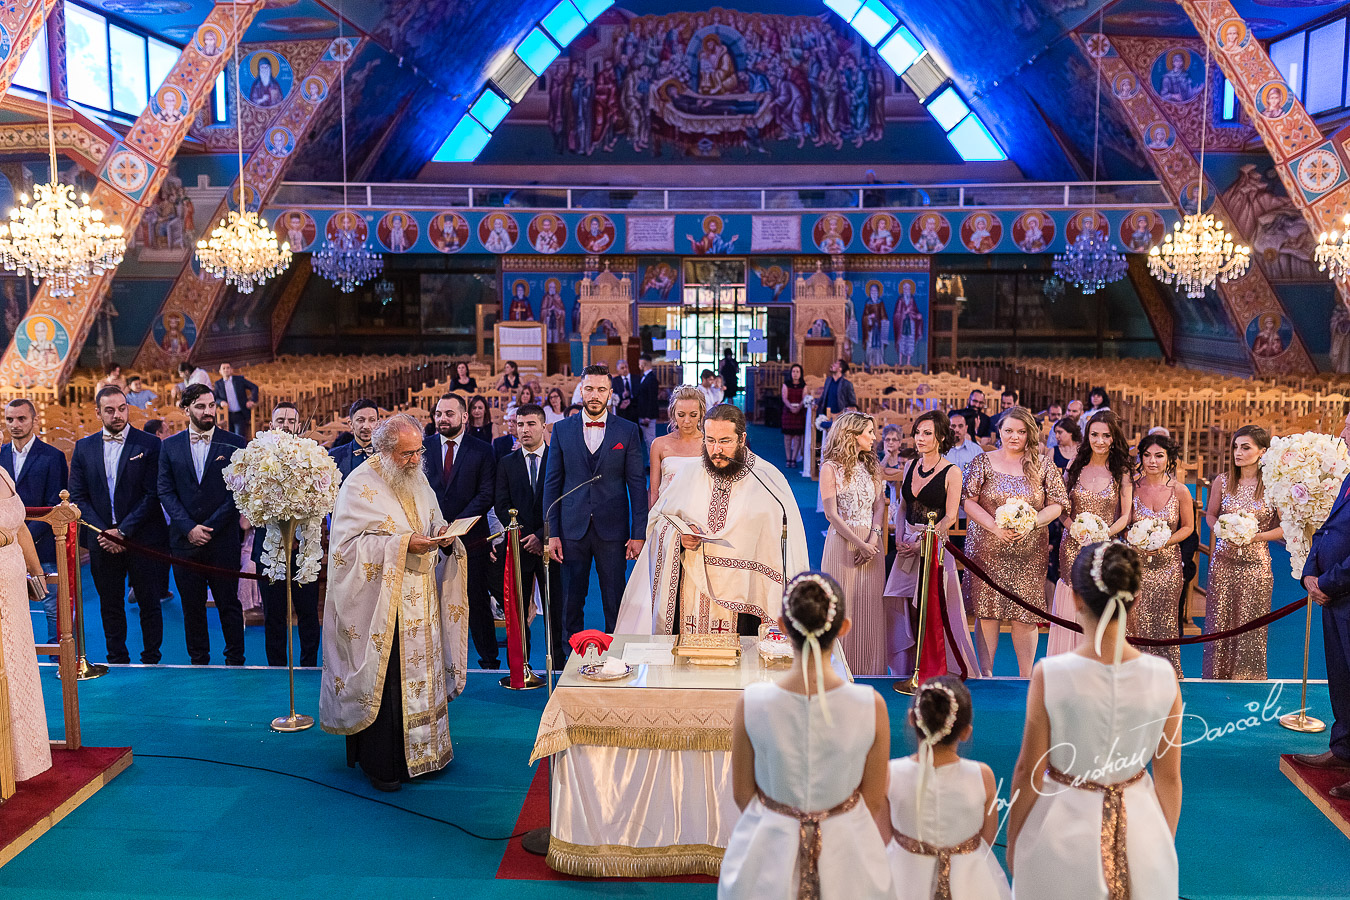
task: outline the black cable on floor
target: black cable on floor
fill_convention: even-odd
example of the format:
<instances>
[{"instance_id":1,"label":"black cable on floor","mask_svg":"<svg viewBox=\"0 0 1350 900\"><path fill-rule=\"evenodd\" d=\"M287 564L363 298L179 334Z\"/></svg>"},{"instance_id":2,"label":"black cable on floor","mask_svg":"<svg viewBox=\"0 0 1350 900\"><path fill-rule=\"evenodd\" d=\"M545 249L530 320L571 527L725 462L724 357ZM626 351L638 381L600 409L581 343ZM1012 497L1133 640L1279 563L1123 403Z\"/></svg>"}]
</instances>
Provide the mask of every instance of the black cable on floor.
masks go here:
<instances>
[{"instance_id":1,"label":"black cable on floor","mask_svg":"<svg viewBox=\"0 0 1350 900\"><path fill-rule=\"evenodd\" d=\"M296 779L416 816L452 827L475 839L488 842L497 842L513 840L527 834L528 830L501 837L480 835L454 822L394 804L305 776L281 770L258 766L190 756L136 753L134 758L141 759L150 758L199 762L269 773Z\"/></svg>"}]
</instances>

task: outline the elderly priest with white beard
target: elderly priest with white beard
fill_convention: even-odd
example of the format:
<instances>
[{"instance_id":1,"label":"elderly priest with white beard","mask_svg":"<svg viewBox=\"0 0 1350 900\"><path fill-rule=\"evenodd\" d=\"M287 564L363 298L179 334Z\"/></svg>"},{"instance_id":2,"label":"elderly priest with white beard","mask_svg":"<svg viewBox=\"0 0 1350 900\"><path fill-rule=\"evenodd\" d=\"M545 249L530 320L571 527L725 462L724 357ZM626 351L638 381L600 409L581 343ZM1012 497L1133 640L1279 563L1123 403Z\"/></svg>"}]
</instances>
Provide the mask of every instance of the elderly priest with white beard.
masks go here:
<instances>
[{"instance_id":1,"label":"elderly priest with white beard","mask_svg":"<svg viewBox=\"0 0 1350 900\"><path fill-rule=\"evenodd\" d=\"M320 703L322 729L347 736L348 766L360 765L375 789L394 792L409 778L443 768L453 757L446 704L463 690L466 680L468 630L464 547L457 537L450 543L432 540L447 529L422 466L422 427L412 416L401 414L389 417L372 435L373 454L343 481L332 520L323 639L323 668Z\"/></svg>"},{"instance_id":2,"label":"elderly priest with white beard","mask_svg":"<svg viewBox=\"0 0 1350 900\"><path fill-rule=\"evenodd\" d=\"M810 567L802 518L785 477L776 468L748 451L745 441L745 416L738 408L726 403L710 407L703 422L704 440L701 465L686 465L676 474L649 512L646 542L625 590L615 632L625 634L755 634L761 622L774 623L780 615L785 579ZM787 526L786 552L783 543L784 518Z\"/></svg>"}]
</instances>

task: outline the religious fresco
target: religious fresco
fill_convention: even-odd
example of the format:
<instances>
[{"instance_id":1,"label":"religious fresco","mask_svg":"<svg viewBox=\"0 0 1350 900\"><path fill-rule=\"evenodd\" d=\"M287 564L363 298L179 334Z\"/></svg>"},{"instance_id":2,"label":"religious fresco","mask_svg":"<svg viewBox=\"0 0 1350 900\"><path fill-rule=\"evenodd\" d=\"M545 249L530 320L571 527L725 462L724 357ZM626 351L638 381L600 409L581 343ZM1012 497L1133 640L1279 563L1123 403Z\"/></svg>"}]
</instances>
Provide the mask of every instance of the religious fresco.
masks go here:
<instances>
[{"instance_id":1,"label":"religious fresco","mask_svg":"<svg viewBox=\"0 0 1350 900\"><path fill-rule=\"evenodd\" d=\"M305 210L289 209L276 215L273 225L279 239L289 245L292 252L300 252L312 248L317 232L317 226L313 217Z\"/></svg>"},{"instance_id":2,"label":"religious fresco","mask_svg":"<svg viewBox=\"0 0 1350 900\"><path fill-rule=\"evenodd\" d=\"M910 257L886 268L882 261L850 256L843 273L851 288L848 334L854 363L870 366L923 366L927 363L930 279L926 261Z\"/></svg>"},{"instance_id":3,"label":"religious fresco","mask_svg":"<svg viewBox=\"0 0 1350 900\"><path fill-rule=\"evenodd\" d=\"M885 95L890 72L871 49L835 15L823 11L807 17L713 10L637 16L622 10L589 29L592 38L548 69L548 126L557 155L589 156L612 152L621 141L638 152L667 145L687 156L715 158L730 149L764 154L777 142L836 149L882 140L886 126Z\"/></svg>"},{"instance_id":4,"label":"religious fresco","mask_svg":"<svg viewBox=\"0 0 1350 900\"><path fill-rule=\"evenodd\" d=\"M199 236L195 205L181 178L176 174L175 166L171 165L153 200L146 209L128 242L128 256L145 263L182 262L190 254Z\"/></svg>"},{"instance_id":5,"label":"religious fresco","mask_svg":"<svg viewBox=\"0 0 1350 900\"><path fill-rule=\"evenodd\" d=\"M51 316L39 314L28 316L19 323L16 332L15 347L20 358L30 367L39 371L48 372L57 368L63 363L70 350L70 337L64 325Z\"/></svg>"},{"instance_id":6,"label":"religious fresco","mask_svg":"<svg viewBox=\"0 0 1350 900\"><path fill-rule=\"evenodd\" d=\"M185 359L194 345L197 337L197 327L191 316L178 312L170 312L161 316L155 321L152 332L153 339L163 352L172 359Z\"/></svg>"},{"instance_id":7,"label":"religious fresco","mask_svg":"<svg viewBox=\"0 0 1350 900\"><path fill-rule=\"evenodd\" d=\"M244 99L255 106L266 109L280 105L291 90L294 76L289 62L277 52L267 49L251 52L241 60L241 70L239 74L240 90Z\"/></svg>"},{"instance_id":8,"label":"religious fresco","mask_svg":"<svg viewBox=\"0 0 1350 900\"><path fill-rule=\"evenodd\" d=\"M1259 358L1268 359L1280 356L1293 342L1293 331L1290 322L1279 314L1269 313L1252 318L1245 328L1244 337L1253 355Z\"/></svg>"},{"instance_id":9,"label":"religious fresco","mask_svg":"<svg viewBox=\"0 0 1350 900\"><path fill-rule=\"evenodd\" d=\"M681 264L677 258L652 258L643 260L640 264L635 284L635 294L637 302L663 305L682 303L680 288Z\"/></svg>"},{"instance_id":10,"label":"religious fresco","mask_svg":"<svg viewBox=\"0 0 1350 900\"><path fill-rule=\"evenodd\" d=\"M578 260L575 266L550 267L548 271L522 271L512 268L504 268L502 274L503 317L508 320L541 322L545 325L546 339L548 343L558 343L568 340L576 323L576 305L579 299L577 286L584 276Z\"/></svg>"},{"instance_id":11,"label":"religious fresco","mask_svg":"<svg viewBox=\"0 0 1350 900\"><path fill-rule=\"evenodd\" d=\"M746 278L746 302L754 304L787 303L792 301L791 283L793 278L793 266L791 257L756 256L749 259L747 263L748 271Z\"/></svg>"},{"instance_id":12,"label":"religious fresco","mask_svg":"<svg viewBox=\"0 0 1350 900\"><path fill-rule=\"evenodd\" d=\"M1275 173L1271 161L1263 155L1255 162L1243 162L1232 183L1220 195L1236 230L1251 242L1253 260L1262 267L1268 279L1275 283L1298 282L1326 282L1325 274L1318 271L1314 258L1316 240L1303 215L1291 201Z\"/></svg>"},{"instance_id":13,"label":"religious fresco","mask_svg":"<svg viewBox=\"0 0 1350 900\"><path fill-rule=\"evenodd\" d=\"M1061 252L1089 216L1126 252L1147 252L1178 217L1171 208L1105 209L953 210L910 212L823 212L811 215L741 213L601 214L564 211L516 212L494 211L364 210L360 212L282 207L264 212L295 249L313 247L312 222L324 222L327 237L335 237L341 227L354 229L361 242L368 239L372 221L377 242L386 252L465 252L611 255L622 253L723 257L805 250L828 254L870 254L881 260L900 254L977 253L1018 250L1024 253ZM290 239L292 229L305 241L301 245ZM388 229L401 223L398 241Z\"/></svg>"}]
</instances>

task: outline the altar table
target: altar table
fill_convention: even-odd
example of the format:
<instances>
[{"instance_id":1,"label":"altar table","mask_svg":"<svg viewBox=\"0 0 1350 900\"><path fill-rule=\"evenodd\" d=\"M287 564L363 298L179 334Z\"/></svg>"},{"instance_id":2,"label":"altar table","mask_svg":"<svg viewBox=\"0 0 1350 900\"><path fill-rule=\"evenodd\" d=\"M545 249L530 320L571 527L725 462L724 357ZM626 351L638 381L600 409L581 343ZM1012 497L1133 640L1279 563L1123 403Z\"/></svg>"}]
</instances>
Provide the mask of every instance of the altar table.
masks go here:
<instances>
[{"instance_id":1,"label":"altar table","mask_svg":"<svg viewBox=\"0 0 1350 900\"><path fill-rule=\"evenodd\" d=\"M673 666L641 665L619 682L596 682L582 677L577 670L581 658L572 655L543 714L530 762L553 755L551 838L547 862L555 871L593 877L647 877L693 874L718 875L723 853L739 813L732 796L731 745L735 708L746 684L779 679L784 670L762 667L754 638L743 637L740 664L733 667L693 666L678 658ZM621 657L626 643L674 644L674 636L616 635L608 654Z\"/></svg>"}]
</instances>

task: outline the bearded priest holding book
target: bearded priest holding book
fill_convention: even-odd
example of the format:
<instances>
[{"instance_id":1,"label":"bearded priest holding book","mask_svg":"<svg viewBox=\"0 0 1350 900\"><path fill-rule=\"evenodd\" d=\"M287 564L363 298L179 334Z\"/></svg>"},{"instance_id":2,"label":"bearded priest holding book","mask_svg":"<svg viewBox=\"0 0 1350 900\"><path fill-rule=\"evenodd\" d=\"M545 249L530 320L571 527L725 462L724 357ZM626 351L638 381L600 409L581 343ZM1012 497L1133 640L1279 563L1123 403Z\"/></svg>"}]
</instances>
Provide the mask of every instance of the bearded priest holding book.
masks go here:
<instances>
[{"instance_id":1,"label":"bearded priest holding book","mask_svg":"<svg viewBox=\"0 0 1350 900\"><path fill-rule=\"evenodd\" d=\"M393 792L412 777L441 769L453 758L446 706L462 691L466 683L468 626L465 551L461 540L440 537L448 529L422 466L422 426L408 414L389 417L373 434L372 455L343 481L332 520L327 596L323 632L323 668L320 703L322 729L347 736L348 766L360 765L374 788Z\"/></svg>"},{"instance_id":2,"label":"bearded priest holding book","mask_svg":"<svg viewBox=\"0 0 1350 900\"><path fill-rule=\"evenodd\" d=\"M780 616L785 577L810 568L803 523L795 499L782 473L746 448L744 413L725 402L709 408L703 422L704 442L701 465L686 465L675 476L648 514L647 539L624 593L615 633L630 634L756 634L761 623L774 623ZM787 523L786 554L782 542L785 516Z\"/></svg>"}]
</instances>

